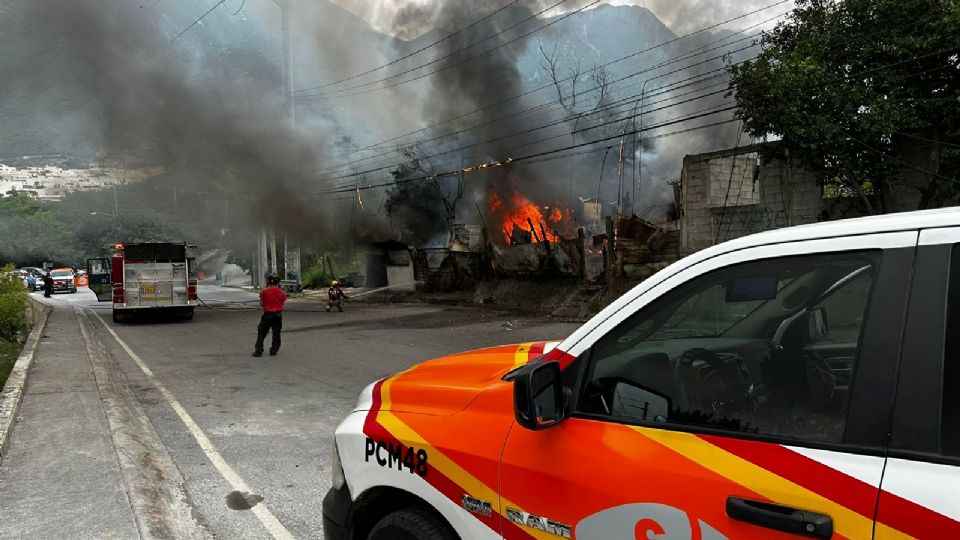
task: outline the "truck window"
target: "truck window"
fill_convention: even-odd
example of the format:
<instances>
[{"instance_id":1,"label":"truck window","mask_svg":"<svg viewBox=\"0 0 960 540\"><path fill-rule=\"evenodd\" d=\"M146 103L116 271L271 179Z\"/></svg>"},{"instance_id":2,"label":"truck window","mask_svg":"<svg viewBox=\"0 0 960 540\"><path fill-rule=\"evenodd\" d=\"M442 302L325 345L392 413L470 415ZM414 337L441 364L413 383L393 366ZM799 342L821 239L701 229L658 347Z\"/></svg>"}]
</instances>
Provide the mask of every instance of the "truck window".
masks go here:
<instances>
[{"instance_id":1,"label":"truck window","mask_svg":"<svg viewBox=\"0 0 960 540\"><path fill-rule=\"evenodd\" d=\"M942 454L960 458L960 245L954 245L951 257L948 293L943 374L942 412L940 437Z\"/></svg>"},{"instance_id":2,"label":"truck window","mask_svg":"<svg viewBox=\"0 0 960 540\"><path fill-rule=\"evenodd\" d=\"M880 259L879 251L858 253L802 256L749 262L711 272L681 286L637 312L595 344L579 404L584 412L618 421L707 428L776 436L807 441L840 442L844 434L851 383L859 355L861 332Z\"/></svg>"}]
</instances>

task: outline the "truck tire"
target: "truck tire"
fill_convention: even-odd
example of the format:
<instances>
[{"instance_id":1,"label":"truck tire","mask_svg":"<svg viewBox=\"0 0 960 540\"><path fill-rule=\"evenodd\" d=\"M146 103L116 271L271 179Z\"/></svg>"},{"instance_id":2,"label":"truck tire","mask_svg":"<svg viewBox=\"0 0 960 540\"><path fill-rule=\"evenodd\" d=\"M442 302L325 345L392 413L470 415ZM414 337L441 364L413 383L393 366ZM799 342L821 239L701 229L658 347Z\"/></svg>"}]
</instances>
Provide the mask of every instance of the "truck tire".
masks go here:
<instances>
[{"instance_id":1,"label":"truck tire","mask_svg":"<svg viewBox=\"0 0 960 540\"><path fill-rule=\"evenodd\" d=\"M194 311L195 311L193 307L188 307L190 308L184 308L182 312L181 313L181 318L185 320L192 320L194 316Z\"/></svg>"},{"instance_id":2,"label":"truck tire","mask_svg":"<svg viewBox=\"0 0 960 540\"><path fill-rule=\"evenodd\" d=\"M112 314L113 322L116 323L120 323L122 322L122 318L119 312L115 311L114 310Z\"/></svg>"},{"instance_id":3,"label":"truck tire","mask_svg":"<svg viewBox=\"0 0 960 540\"><path fill-rule=\"evenodd\" d=\"M457 540L458 536L451 530L448 525L429 512L416 508L407 508L389 514L380 520L372 529L367 540Z\"/></svg>"},{"instance_id":4,"label":"truck tire","mask_svg":"<svg viewBox=\"0 0 960 540\"><path fill-rule=\"evenodd\" d=\"M70 288L70 293L73 294L77 293L77 288L75 287L71 289Z\"/></svg>"}]
</instances>

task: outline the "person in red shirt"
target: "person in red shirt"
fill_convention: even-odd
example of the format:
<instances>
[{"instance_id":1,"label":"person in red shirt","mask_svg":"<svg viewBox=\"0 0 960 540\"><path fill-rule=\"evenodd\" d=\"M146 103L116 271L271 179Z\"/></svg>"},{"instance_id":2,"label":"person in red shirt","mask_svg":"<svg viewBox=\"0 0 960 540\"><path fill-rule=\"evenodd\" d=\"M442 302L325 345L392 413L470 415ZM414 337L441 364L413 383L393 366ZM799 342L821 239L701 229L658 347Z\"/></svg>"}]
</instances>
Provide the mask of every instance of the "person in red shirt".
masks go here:
<instances>
[{"instance_id":1,"label":"person in red shirt","mask_svg":"<svg viewBox=\"0 0 960 540\"><path fill-rule=\"evenodd\" d=\"M269 351L270 356L275 356L279 351L281 344L282 314L284 304L288 297L279 286L280 279L275 275L270 275L267 281L267 287L261 291L259 296L263 312L258 328L258 333L254 352L251 356L259 357L263 355L265 337L272 329L272 342Z\"/></svg>"}]
</instances>

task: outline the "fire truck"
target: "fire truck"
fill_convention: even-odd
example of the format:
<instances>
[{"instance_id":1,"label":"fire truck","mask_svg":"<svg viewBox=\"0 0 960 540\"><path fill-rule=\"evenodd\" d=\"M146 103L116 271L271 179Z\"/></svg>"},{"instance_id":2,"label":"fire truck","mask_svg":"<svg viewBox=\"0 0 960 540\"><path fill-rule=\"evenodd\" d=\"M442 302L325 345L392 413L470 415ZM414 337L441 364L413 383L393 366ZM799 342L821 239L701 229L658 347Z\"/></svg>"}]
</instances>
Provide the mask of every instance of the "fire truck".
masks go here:
<instances>
[{"instance_id":1,"label":"fire truck","mask_svg":"<svg viewBox=\"0 0 960 540\"><path fill-rule=\"evenodd\" d=\"M111 258L92 258L87 261L90 288L97 296L100 301L112 301L114 322L121 322L143 312L163 310L184 319L191 319L198 301L193 252L197 247L186 243L151 243L116 243Z\"/></svg>"}]
</instances>

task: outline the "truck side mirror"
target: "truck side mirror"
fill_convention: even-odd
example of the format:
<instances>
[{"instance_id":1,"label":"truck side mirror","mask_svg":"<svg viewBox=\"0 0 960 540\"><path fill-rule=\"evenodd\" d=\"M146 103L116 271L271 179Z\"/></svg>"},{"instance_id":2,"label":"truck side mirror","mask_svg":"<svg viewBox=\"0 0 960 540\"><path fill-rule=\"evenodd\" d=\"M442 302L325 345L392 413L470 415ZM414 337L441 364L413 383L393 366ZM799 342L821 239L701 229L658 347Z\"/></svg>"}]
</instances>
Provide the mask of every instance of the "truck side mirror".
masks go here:
<instances>
[{"instance_id":1,"label":"truck side mirror","mask_svg":"<svg viewBox=\"0 0 960 540\"><path fill-rule=\"evenodd\" d=\"M561 370L559 364L555 361L531 364L518 372L514 380L514 401L515 417L518 423L527 429L536 430L546 429L562 421L565 416L565 402L561 379Z\"/></svg>"}]
</instances>

